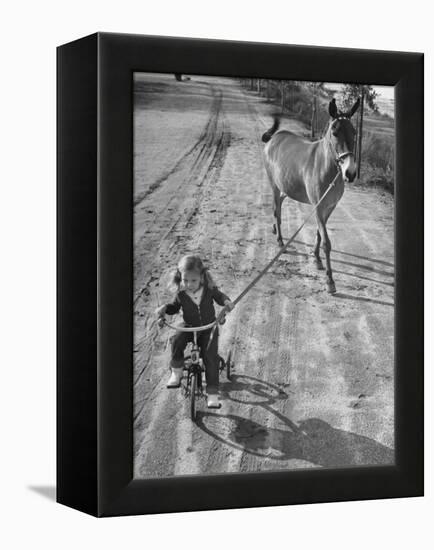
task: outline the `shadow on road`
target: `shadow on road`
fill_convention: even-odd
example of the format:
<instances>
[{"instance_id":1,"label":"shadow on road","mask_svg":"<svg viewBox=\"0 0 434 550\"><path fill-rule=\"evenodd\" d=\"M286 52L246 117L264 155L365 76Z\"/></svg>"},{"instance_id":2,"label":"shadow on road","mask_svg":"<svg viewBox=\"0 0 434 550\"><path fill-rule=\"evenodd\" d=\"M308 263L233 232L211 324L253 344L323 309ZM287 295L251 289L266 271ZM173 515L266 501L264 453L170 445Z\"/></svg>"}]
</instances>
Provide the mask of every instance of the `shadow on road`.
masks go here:
<instances>
[{"instance_id":1,"label":"shadow on road","mask_svg":"<svg viewBox=\"0 0 434 550\"><path fill-rule=\"evenodd\" d=\"M363 256L352 253L345 252L333 249L333 254L336 253L348 256L367 261L384 265L390 267L394 268L394 264L387 262L383 260L376 259ZM313 248L313 243L311 244L298 240L294 240L294 243L300 244L309 247Z\"/></svg>"},{"instance_id":2,"label":"shadow on road","mask_svg":"<svg viewBox=\"0 0 434 550\"><path fill-rule=\"evenodd\" d=\"M270 405L275 403L276 401L288 398L288 394L284 391L283 387L272 383L263 381L257 378L246 375L232 375L230 382L224 382L220 384L220 390L223 397L237 403L252 405ZM241 397L234 394L244 392Z\"/></svg>"},{"instance_id":3,"label":"shadow on road","mask_svg":"<svg viewBox=\"0 0 434 550\"><path fill-rule=\"evenodd\" d=\"M394 276L394 271L385 271L365 264L346 261L335 258L335 253L347 254L350 256L356 256L352 254L343 253L333 249L331 254L332 258L331 257L332 266L333 268L333 264L341 264L371 272L380 275L393 278ZM293 248L289 248L284 252L291 255L296 256L301 256L307 259L312 257L312 254L301 252ZM360 256L355 257L371 262L379 262L384 263L393 267L393 265L388 263L373 259L367 258ZM296 243L308 246L306 243L299 241L293 241ZM380 281L373 281L376 282L382 282ZM360 278L364 278L361 275ZM356 276L355 274L352 275Z\"/></svg>"},{"instance_id":4,"label":"shadow on road","mask_svg":"<svg viewBox=\"0 0 434 550\"><path fill-rule=\"evenodd\" d=\"M238 375L233 377L233 382L222 385L222 395L229 400L262 407L278 418L281 428L271 428L251 419L231 414L219 414L203 411L198 414L197 426L206 433L220 442L247 453L272 461L302 460L326 468L333 468L369 465L389 465L394 463L394 450L383 445L372 439L350 432L334 428L326 422L317 418L309 418L298 425L271 407L278 399L287 399L288 395L282 390L278 390L276 385L251 377ZM234 395L243 390L251 395L251 399L241 399ZM210 426L221 426L224 418L228 428L219 433Z\"/></svg>"},{"instance_id":5,"label":"shadow on road","mask_svg":"<svg viewBox=\"0 0 434 550\"><path fill-rule=\"evenodd\" d=\"M355 296L339 292L338 292L333 295L333 297L337 298L348 299L365 302L372 303L394 307L394 303L390 302L387 302L370 298L359 296Z\"/></svg>"},{"instance_id":6,"label":"shadow on road","mask_svg":"<svg viewBox=\"0 0 434 550\"><path fill-rule=\"evenodd\" d=\"M343 264L358 269L363 269L370 272L381 275L394 278L394 271L386 271L375 268L371 266L359 263L350 262L342 260L337 259L334 257L332 257L332 264L335 263ZM332 250L332 255L337 251Z\"/></svg>"},{"instance_id":7,"label":"shadow on road","mask_svg":"<svg viewBox=\"0 0 434 550\"><path fill-rule=\"evenodd\" d=\"M394 282L388 282L359 275L360 274L351 273L344 271L333 269L333 274L340 274L351 277L354 277L358 279L365 280L367 281L392 287L395 287Z\"/></svg>"}]
</instances>

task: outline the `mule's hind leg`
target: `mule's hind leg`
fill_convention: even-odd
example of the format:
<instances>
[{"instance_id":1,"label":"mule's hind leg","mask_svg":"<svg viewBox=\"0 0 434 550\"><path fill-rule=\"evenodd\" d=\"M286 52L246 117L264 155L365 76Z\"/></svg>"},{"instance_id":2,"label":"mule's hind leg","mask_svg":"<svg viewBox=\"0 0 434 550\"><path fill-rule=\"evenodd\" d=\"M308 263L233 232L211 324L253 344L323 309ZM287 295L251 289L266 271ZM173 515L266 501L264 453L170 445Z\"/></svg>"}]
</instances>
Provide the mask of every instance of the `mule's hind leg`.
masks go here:
<instances>
[{"instance_id":1,"label":"mule's hind leg","mask_svg":"<svg viewBox=\"0 0 434 550\"><path fill-rule=\"evenodd\" d=\"M315 264L318 270L323 270L324 268L320 255L321 234L320 234L319 230L317 230L316 235L316 241L315 246L313 252Z\"/></svg>"},{"instance_id":2,"label":"mule's hind leg","mask_svg":"<svg viewBox=\"0 0 434 550\"><path fill-rule=\"evenodd\" d=\"M323 248L325 255L326 259L326 263L327 291L333 295L336 291L335 283L333 279L332 272L330 257L331 247L331 243L329 239L326 227L326 222L319 215L317 219L318 225L318 229L323 242Z\"/></svg>"},{"instance_id":3,"label":"mule's hind leg","mask_svg":"<svg viewBox=\"0 0 434 550\"><path fill-rule=\"evenodd\" d=\"M285 197L284 195L282 196L279 190L275 188L274 192L273 213L276 222L273 226L272 230L275 235L277 232L277 239L279 246L283 246L283 241L281 231L281 209L282 203Z\"/></svg>"}]
</instances>

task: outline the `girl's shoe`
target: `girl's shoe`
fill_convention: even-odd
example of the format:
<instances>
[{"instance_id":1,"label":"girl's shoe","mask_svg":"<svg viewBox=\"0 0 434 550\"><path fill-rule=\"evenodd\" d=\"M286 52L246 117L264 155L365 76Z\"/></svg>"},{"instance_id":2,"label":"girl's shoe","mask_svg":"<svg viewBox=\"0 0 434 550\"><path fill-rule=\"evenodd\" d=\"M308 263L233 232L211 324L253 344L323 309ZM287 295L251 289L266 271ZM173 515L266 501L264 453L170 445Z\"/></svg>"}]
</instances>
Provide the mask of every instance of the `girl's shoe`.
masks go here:
<instances>
[{"instance_id":1,"label":"girl's shoe","mask_svg":"<svg viewBox=\"0 0 434 550\"><path fill-rule=\"evenodd\" d=\"M180 386L181 378L182 380L182 375L183 373L182 368L172 368L171 371L171 375L167 383L167 388L176 388Z\"/></svg>"},{"instance_id":2,"label":"girl's shoe","mask_svg":"<svg viewBox=\"0 0 434 550\"><path fill-rule=\"evenodd\" d=\"M208 408L219 408L221 407L221 403L219 401L218 394L216 393L209 393L207 399L207 404Z\"/></svg>"}]
</instances>

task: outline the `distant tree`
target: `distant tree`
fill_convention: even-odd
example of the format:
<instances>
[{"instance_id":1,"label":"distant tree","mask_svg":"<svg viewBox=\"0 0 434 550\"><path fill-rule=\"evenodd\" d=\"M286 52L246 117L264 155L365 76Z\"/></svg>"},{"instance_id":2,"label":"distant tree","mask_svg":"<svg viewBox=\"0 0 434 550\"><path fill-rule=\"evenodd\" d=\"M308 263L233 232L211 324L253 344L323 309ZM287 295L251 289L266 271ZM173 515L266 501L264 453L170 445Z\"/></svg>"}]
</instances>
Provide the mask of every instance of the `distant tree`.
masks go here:
<instances>
[{"instance_id":1,"label":"distant tree","mask_svg":"<svg viewBox=\"0 0 434 550\"><path fill-rule=\"evenodd\" d=\"M312 141L315 138L318 131L318 98L324 91L324 82L307 82L306 86L311 95L311 137Z\"/></svg>"},{"instance_id":2,"label":"distant tree","mask_svg":"<svg viewBox=\"0 0 434 550\"><path fill-rule=\"evenodd\" d=\"M360 174L362 159L363 120L364 112L364 106L365 102L371 110L377 113L378 111L378 106L376 102L377 94L373 87L369 85L351 84L346 84L342 91L342 101L344 109L345 110L351 107L358 98L360 98L361 102L359 110L357 128L357 136L355 149L357 165L357 177L360 178Z\"/></svg>"},{"instance_id":3,"label":"distant tree","mask_svg":"<svg viewBox=\"0 0 434 550\"><path fill-rule=\"evenodd\" d=\"M345 110L350 108L355 102L363 93L364 100L370 109L374 111L374 112L378 112L378 106L376 100L378 95L372 86L368 85L350 84L346 84L342 91L342 100L343 106Z\"/></svg>"}]
</instances>

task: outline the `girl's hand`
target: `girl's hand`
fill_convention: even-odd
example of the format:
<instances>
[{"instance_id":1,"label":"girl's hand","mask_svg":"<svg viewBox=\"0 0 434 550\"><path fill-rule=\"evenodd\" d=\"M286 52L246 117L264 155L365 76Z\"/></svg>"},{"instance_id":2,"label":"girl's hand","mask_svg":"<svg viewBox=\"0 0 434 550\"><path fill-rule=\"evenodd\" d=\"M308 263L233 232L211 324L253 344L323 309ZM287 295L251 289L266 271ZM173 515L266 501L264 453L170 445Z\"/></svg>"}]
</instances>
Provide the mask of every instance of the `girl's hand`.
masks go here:
<instances>
[{"instance_id":1,"label":"girl's hand","mask_svg":"<svg viewBox=\"0 0 434 550\"><path fill-rule=\"evenodd\" d=\"M158 307L155 311L156 316L159 317L163 317L166 311L166 305L161 305L163 306Z\"/></svg>"},{"instance_id":2,"label":"girl's hand","mask_svg":"<svg viewBox=\"0 0 434 550\"><path fill-rule=\"evenodd\" d=\"M156 316L158 317L158 321L157 322L159 327L162 328L164 325L165 320L164 317L166 309L166 306L164 305L159 307L155 310L155 311Z\"/></svg>"},{"instance_id":3,"label":"girl's hand","mask_svg":"<svg viewBox=\"0 0 434 550\"><path fill-rule=\"evenodd\" d=\"M227 313L233 310L235 306L230 300L226 300L224 304L225 304L221 312L219 319L219 324L224 324L226 320L226 313Z\"/></svg>"},{"instance_id":4,"label":"girl's hand","mask_svg":"<svg viewBox=\"0 0 434 550\"><path fill-rule=\"evenodd\" d=\"M225 306L224 306L226 311L229 312L233 310L235 306L232 301L228 300L226 301L225 302Z\"/></svg>"}]
</instances>

